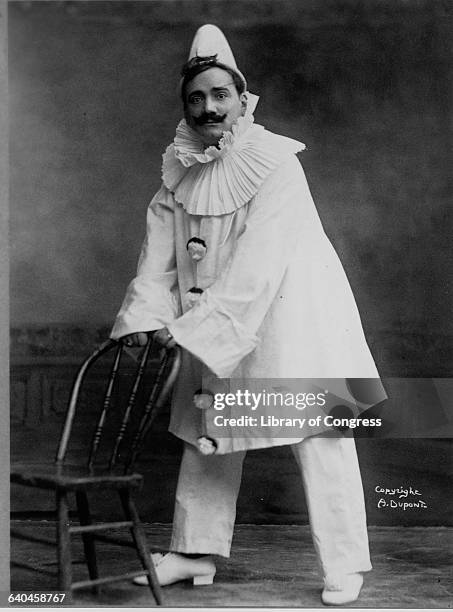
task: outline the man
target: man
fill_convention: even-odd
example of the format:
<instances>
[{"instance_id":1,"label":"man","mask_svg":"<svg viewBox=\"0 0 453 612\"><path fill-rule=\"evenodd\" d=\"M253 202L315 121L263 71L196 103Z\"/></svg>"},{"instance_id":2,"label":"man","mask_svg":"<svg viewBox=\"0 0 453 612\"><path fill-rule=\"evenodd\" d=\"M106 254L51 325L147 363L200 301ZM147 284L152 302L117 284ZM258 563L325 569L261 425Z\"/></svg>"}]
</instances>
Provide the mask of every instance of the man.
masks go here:
<instances>
[{"instance_id":1,"label":"man","mask_svg":"<svg viewBox=\"0 0 453 612\"><path fill-rule=\"evenodd\" d=\"M212 555L229 556L243 460L247 450L290 443L301 472L308 508L313 539L324 581L322 600L325 604L343 604L357 599L363 582L362 574L370 570L363 492L353 437L276 437L275 432L216 438L212 409L200 410L192 398L207 379L214 387L219 379L315 379L376 378L378 373L364 337L358 311L343 268L322 227L296 153L306 148L300 142L271 133L254 123L253 112L258 98L247 92L246 82L220 29L208 24L197 31L180 83L185 118L177 127L175 139L163 155L162 186L149 205L147 235L142 249L136 278L131 282L111 335L134 347L146 343L146 332L154 331L155 340L169 347L176 343L184 348L182 369L173 397L170 431L185 441L178 483L170 553L153 555L161 585L192 578L195 584L211 584L216 570ZM134 581L146 585L145 578Z\"/></svg>"}]
</instances>

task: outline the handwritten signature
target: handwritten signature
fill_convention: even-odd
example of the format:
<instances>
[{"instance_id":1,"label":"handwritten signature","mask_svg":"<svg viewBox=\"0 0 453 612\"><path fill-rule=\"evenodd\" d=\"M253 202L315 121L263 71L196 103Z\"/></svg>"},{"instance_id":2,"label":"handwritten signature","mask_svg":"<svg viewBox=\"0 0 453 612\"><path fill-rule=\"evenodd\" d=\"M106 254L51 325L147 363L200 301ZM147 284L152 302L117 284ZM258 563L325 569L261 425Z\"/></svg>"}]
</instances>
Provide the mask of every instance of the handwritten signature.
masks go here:
<instances>
[{"instance_id":1,"label":"handwritten signature","mask_svg":"<svg viewBox=\"0 0 453 612\"><path fill-rule=\"evenodd\" d=\"M424 500L420 499L422 494L419 490L412 487L413 486L405 487L388 488L378 485L374 489L376 493L381 495L377 503L377 508L381 509L385 508L396 509L398 508L403 510L421 508L428 508L428 506ZM406 501L397 501L402 499Z\"/></svg>"}]
</instances>

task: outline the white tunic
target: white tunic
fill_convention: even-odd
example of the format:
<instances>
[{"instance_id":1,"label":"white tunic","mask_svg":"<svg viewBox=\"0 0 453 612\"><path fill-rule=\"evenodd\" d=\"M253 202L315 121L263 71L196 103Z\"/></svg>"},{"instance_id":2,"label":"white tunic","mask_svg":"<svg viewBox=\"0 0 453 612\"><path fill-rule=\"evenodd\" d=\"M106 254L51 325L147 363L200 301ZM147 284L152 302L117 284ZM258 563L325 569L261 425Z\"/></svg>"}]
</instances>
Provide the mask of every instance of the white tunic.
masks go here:
<instances>
[{"instance_id":1,"label":"white tunic","mask_svg":"<svg viewBox=\"0 0 453 612\"><path fill-rule=\"evenodd\" d=\"M201 434L213 435L212 419L217 412L199 410L193 403L193 393L203 385L203 380L216 378L275 379L377 378L378 374L367 344L354 298L342 265L323 229L302 168L295 154L304 148L303 144L269 132L248 117L239 119L218 145L205 150L196 133L183 121L178 126L175 141L164 154L162 186L151 202L148 210L147 233L139 261L137 275L130 285L111 334L115 339L134 332L156 330L166 325L183 350L183 366L173 396L170 432L194 445ZM249 428L242 438L232 435L217 439L217 453L294 443L304 438L282 438ZM189 252L187 242L196 237L200 246L194 259L194 251ZM203 290L201 294L189 293L193 287Z\"/></svg>"}]
</instances>

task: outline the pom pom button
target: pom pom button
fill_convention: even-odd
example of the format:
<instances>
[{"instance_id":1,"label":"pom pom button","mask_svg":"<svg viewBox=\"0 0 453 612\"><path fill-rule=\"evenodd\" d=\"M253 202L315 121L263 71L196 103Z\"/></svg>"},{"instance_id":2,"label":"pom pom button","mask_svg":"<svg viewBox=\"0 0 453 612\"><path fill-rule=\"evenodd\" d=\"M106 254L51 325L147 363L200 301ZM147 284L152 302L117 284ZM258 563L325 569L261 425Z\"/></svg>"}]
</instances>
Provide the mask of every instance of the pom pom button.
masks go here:
<instances>
[{"instance_id":1,"label":"pom pom button","mask_svg":"<svg viewBox=\"0 0 453 612\"><path fill-rule=\"evenodd\" d=\"M215 453L217 448L217 444L213 439L206 436L202 436L197 439L198 448L201 454L206 455L211 455Z\"/></svg>"},{"instance_id":2,"label":"pom pom button","mask_svg":"<svg viewBox=\"0 0 453 612\"><path fill-rule=\"evenodd\" d=\"M193 287L187 291L185 295L185 302L188 308L192 307L197 303L201 296L203 292L203 290L197 287Z\"/></svg>"},{"instance_id":3,"label":"pom pom button","mask_svg":"<svg viewBox=\"0 0 453 612\"><path fill-rule=\"evenodd\" d=\"M214 396L212 392L208 390L204 390L200 389L200 390L196 391L193 397L193 402L196 407L202 410L209 409L213 404L214 400Z\"/></svg>"},{"instance_id":4,"label":"pom pom button","mask_svg":"<svg viewBox=\"0 0 453 612\"><path fill-rule=\"evenodd\" d=\"M197 237L192 237L187 243L186 247L189 254L193 261L197 262L203 259L206 253L207 249L206 244L204 240Z\"/></svg>"}]
</instances>

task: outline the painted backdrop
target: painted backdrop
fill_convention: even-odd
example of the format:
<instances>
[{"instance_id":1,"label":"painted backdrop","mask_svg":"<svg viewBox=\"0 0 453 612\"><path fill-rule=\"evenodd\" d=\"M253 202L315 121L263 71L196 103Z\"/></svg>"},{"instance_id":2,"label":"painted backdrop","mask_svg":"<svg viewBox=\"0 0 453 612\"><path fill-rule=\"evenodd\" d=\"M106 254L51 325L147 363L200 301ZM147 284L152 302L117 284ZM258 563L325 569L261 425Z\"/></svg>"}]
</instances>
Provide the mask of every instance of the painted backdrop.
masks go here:
<instances>
[{"instance_id":1,"label":"painted backdrop","mask_svg":"<svg viewBox=\"0 0 453 612\"><path fill-rule=\"evenodd\" d=\"M182 110L175 89L196 28L212 21L225 31L251 91L261 96L255 119L270 129L306 143L307 151L300 155L325 228L339 254L355 293L367 337L383 376L452 376L452 309L451 142L451 13L446 2L431 0L306 0L155 1L151 2L9 2L11 261L11 306L13 385L13 423L18 437L12 452L19 456L33 448L36 458L49 451L53 419L61 418L72 372L81 355L108 331L134 271L144 233L146 206L159 185L161 154L172 138ZM447 508L441 503L452 451L444 441L360 444L374 522L396 521L375 511L373 487L381 483L398 486L411 466L411 478L429 487L439 514L427 517L401 516L401 521L447 521ZM288 477L275 482L270 468L263 495L243 493L239 517L294 521L295 470L284 448L260 461L282 460ZM171 519L171 498L178 461L167 461L173 480L166 479L168 495L156 515L162 520ZM250 459L249 482L264 471L256 455ZM31 508L22 497L14 508ZM177 452L169 442L171 458Z\"/></svg>"}]
</instances>

